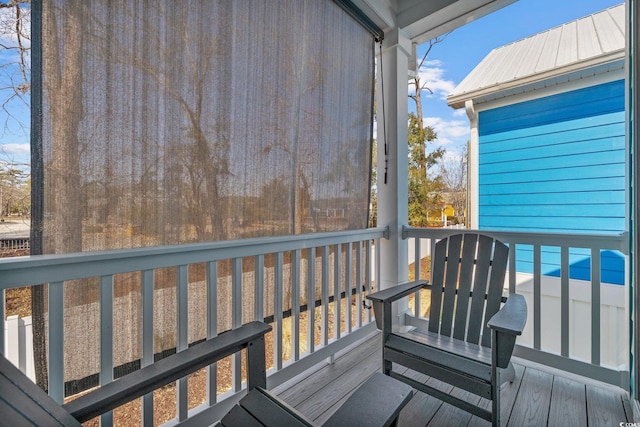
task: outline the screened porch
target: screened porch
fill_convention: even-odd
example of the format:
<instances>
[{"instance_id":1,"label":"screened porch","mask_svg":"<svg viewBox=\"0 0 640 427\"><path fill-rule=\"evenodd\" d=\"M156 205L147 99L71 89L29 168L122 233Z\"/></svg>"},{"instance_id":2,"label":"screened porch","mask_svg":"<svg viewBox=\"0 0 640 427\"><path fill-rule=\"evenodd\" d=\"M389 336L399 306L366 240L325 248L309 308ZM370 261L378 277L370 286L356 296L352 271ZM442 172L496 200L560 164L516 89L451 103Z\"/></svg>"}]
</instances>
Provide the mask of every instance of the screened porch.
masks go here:
<instances>
[{"instance_id":1,"label":"screened porch","mask_svg":"<svg viewBox=\"0 0 640 427\"><path fill-rule=\"evenodd\" d=\"M0 260L0 291L33 285L32 305L40 333L35 341L40 377L35 380L59 403L155 361L255 319L274 327L267 339L268 387L318 421L380 365L373 314L364 301L367 294L415 278L429 278L430 249L438 239L460 230L408 228L407 223L407 82L414 45L507 5L512 1L425 1L323 0L285 2L276 8L267 0L247 12L236 2L194 2L180 10L145 7L146 2L33 1L33 154L34 205L40 209L32 224L32 256ZM510 272L504 292L526 292L529 314L527 328L515 351L519 377L506 391L504 410L511 425L550 425L574 416L590 424L632 422L636 405L634 352L635 338L635 232L607 235L502 232L494 234L510 246ZM145 425L199 425L217 420L244 395L244 371L237 356L166 388L101 417L101 425L119 424L132 412ZM472 426L482 422L418 393L401 415L400 426L438 424L444 418ZM610 293L601 276L601 255L608 250L622 254L625 282ZM377 227L368 226L374 110L377 118ZM590 253L590 277L577 285L569 279L569 252L575 247ZM551 290L541 268L541 251L550 246L559 252L559 273ZM426 296L418 293L397 307L426 317ZM519 247L531 248L531 274L516 275ZM210 38L203 36L209 26L221 30ZM571 401L569 415L555 404ZM6 333L1 330L0 349L5 349ZM6 318L5 297L0 312Z\"/></svg>"}]
</instances>

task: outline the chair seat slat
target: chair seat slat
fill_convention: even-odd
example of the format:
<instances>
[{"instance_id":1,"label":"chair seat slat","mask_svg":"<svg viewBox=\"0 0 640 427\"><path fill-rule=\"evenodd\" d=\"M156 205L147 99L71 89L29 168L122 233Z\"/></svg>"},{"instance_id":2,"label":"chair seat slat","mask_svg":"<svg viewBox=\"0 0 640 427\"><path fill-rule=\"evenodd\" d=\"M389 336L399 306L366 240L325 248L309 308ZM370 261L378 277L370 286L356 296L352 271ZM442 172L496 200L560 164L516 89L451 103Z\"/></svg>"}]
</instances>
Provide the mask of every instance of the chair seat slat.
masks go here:
<instances>
[{"instance_id":1,"label":"chair seat slat","mask_svg":"<svg viewBox=\"0 0 640 427\"><path fill-rule=\"evenodd\" d=\"M392 334L387 341L387 348L392 348L407 353L420 354L420 357L440 366L458 371L463 371L467 374L483 380L489 382L491 375L491 349L475 344L471 344L464 341L424 331L415 330L410 332Z\"/></svg>"}]
</instances>

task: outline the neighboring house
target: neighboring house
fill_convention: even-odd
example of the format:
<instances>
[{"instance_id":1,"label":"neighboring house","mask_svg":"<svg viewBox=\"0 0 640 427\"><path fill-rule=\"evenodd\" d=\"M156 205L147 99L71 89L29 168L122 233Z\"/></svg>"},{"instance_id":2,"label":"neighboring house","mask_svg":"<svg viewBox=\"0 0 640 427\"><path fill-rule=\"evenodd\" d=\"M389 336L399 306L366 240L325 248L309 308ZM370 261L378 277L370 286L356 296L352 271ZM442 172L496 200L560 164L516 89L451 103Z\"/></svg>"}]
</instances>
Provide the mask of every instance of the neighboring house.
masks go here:
<instances>
[{"instance_id":1,"label":"neighboring house","mask_svg":"<svg viewBox=\"0 0 640 427\"><path fill-rule=\"evenodd\" d=\"M628 208L625 203L627 189L625 143L625 7L621 4L493 50L475 67L446 100L454 108L465 108L471 123L471 137L469 167L470 228L532 232L618 234L626 230ZM624 285L624 258L618 252L602 254L601 282ZM591 258L588 250L572 249L570 253L570 279L589 279ZM542 248L542 275L559 276L560 254L556 248ZM516 271L532 274L532 250L518 248Z\"/></svg>"}]
</instances>

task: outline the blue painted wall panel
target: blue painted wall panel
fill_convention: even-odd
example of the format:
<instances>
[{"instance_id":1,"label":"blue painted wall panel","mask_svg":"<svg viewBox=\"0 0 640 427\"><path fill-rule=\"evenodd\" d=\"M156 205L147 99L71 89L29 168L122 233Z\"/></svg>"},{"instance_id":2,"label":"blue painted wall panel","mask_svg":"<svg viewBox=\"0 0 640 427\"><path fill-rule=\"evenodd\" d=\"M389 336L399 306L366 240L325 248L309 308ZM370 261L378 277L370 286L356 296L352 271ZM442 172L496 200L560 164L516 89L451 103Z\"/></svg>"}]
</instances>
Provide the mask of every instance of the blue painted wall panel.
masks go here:
<instances>
[{"instance_id":1,"label":"blue painted wall panel","mask_svg":"<svg viewBox=\"0 0 640 427\"><path fill-rule=\"evenodd\" d=\"M617 163L604 168L600 165L577 167L573 168L571 177L567 177L567 172L563 169L545 169L544 174L538 174L536 182L542 183L549 182L563 181L567 182L572 180L579 181L590 179L594 181L592 184L595 185L595 181L609 178L619 178L626 179L624 175L625 166ZM508 174L504 173L483 173L483 185L518 183L531 183L532 179L530 171L526 171L510 170Z\"/></svg>"},{"instance_id":2,"label":"blue painted wall panel","mask_svg":"<svg viewBox=\"0 0 640 427\"><path fill-rule=\"evenodd\" d=\"M546 135L543 139L531 135L529 128L512 129L494 133L483 133L483 144L482 148L485 152L500 151L500 144L506 140L510 140L509 148L516 149L533 145L549 145L574 140L586 140L608 134L619 134L619 128L616 124L619 116L619 111L596 116L577 118L549 124L538 125L536 135ZM489 110L480 113L484 116ZM492 141L498 143L498 145L492 145Z\"/></svg>"},{"instance_id":3,"label":"blue painted wall panel","mask_svg":"<svg viewBox=\"0 0 640 427\"><path fill-rule=\"evenodd\" d=\"M492 180L485 185L486 195L532 194L532 185L535 185L535 192L550 193L561 191L567 192L582 191L584 187L583 180L592 180L588 184L591 191L607 191L613 188L618 188L625 185L625 176L586 177L567 179L564 176L557 179L550 177L544 177L545 180L537 181L533 183L526 181L526 176L523 176L523 181L504 182Z\"/></svg>"},{"instance_id":4,"label":"blue painted wall panel","mask_svg":"<svg viewBox=\"0 0 640 427\"><path fill-rule=\"evenodd\" d=\"M482 129L479 129L481 136L505 131L525 128L533 124L539 126L547 124L560 123L570 120L601 115L620 111L620 106L624 107L624 80L614 82L586 88L503 107L481 112L483 122Z\"/></svg>"},{"instance_id":5,"label":"blue painted wall panel","mask_svg":"<svg viewBox=\"0 0 640 427\"><path fill-rule=\"evenodd\" d=\"M605 233L618 234L626 229L625 212L625 188L626 182L625 147L624 80L609 83L480 112L479 119L479 229L543 232ZM613 252L602 255L602 282L624 284L624 262L621 254ZM588 279L590 275L590 253L572 248L570 273L572 278ZM543 255L542 273L559 276L560 260L558 248L547 250ZM517 253L517 271L532 272L532 249L522 248Z\"/></svg>"},{"instance_id":6,"label":"blue painted wall panel","mask_svg":"<svg viewBox=\"0 0 640 427\"><path fill-rule=\"evenodd\" d=\"M588 189L563 193L557 192L542 193L536 191L532 185L532 191L528 194L495 195L487 194L480 194L480 206L489 205L496 207L502 207L504 211L504 215L508 215L510 210L515 210L520 205L539 205L543 206L551 204L558 205L562 205L565 209L565 216L572 218L586 213L582 211L581 206L586 203L592 203L604 205L601 210L607 215L611 215L609 205L620 203L624 204L624 189L614 189L602 191L588 191ZM484 214L480 220L486 219ZM597 232L597 228L594 228L594 232Z\"/></svg>"}]
</instances>

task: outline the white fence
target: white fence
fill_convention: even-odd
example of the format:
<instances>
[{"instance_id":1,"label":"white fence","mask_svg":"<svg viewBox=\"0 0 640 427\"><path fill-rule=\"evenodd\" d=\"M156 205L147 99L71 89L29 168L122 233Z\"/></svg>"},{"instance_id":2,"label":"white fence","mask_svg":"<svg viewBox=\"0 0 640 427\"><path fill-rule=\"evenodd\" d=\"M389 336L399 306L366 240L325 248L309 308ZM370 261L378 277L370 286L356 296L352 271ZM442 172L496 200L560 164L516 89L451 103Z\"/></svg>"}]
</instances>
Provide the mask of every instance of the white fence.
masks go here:
<instances>
[{"instance_id":1,"label":"white fence","mask_svg":"<svg viewBox=\"0 0 640 427\"><path fill-rule=\"evenodd\" d=\"M600 291L600 364L621 371L626 370L628 347L628 323L625 316L626 290L624 286L601 283ZM591 357L592 338L591 283L581 280L569 279L569 315L569 333L568 356L574 359L588 362ZM562 338L561 334L562 312L561 278L541 275L540 284L540 303L544 308L544 312L540 319L541 337L540 347L543 351L555 354L562 354ZM525 297L528 307L534 307L534 274L517 273L516 282L516 291ZM533 310L528 310L528 322L522 335L518 340L518 344L530 347L534 347L534 331Z\"/></svg>"},{"instance_id":2,"label":"white fence","mask_svg":"<svg viewBox=\"0 0 640 427\"><path fill-rule=\"evenodd\" d=\"M35 382L35 375L33 357L32 322L31 316L23 318L19 318L16 314L8 317L4 323L4 332L5 336L4 355L9 360L31 379Z\"/></svg>"}]
</instances>

